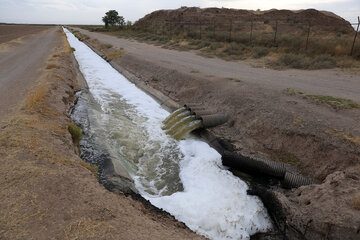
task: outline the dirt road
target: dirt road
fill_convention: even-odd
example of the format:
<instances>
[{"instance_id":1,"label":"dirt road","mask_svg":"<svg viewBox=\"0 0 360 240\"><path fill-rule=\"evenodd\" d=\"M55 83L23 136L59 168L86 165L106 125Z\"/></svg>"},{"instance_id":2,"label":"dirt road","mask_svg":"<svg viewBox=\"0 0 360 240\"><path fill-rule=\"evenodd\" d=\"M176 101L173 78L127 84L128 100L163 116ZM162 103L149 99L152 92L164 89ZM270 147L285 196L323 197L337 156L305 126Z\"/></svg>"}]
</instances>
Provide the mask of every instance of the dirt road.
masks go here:
<instances>
[{"instance_id":1,"label":"dirt road","mask_svg":"<svg viewBox=\"0 0 360 240\"><path fill-rule=\"evenodd\" d=\"M256 84L265 88L282 90L286 88L295 88L313 94L317 94L328 95L336 97L348 98L360 102L360 75L349 74L333 70L316 70L312 71L290 70L279 71L270 69L250 67L250 65L239 62L230 62L216 58L205 58L192 52L181 52L174 50L164 49L158 46L148 44L95 32L90 32L83 29L73 28L95 39L101 40L101 42L124 48L129 54L148 61L161 65L166 68L173 69L186 73L191 73L209 78L217 77L224 78L237 78L252 83Z\"/></svg>"},{"instance_id":2,"label":"dirt road","mask_svg":"<svg viewBox=\"0 0 360 240\"><path fill-rule=\"evenodd\" d=\"M39 78L42 71L41 67L45 64L45 62L50 55L53 48L59 44L59 39L55 33L57 29L56 27L46 29L44 27L35 30L42 30L38 34L25 36L21 42L11 44L6 51L0 52L0 119L12 111L14 106L24 98L28 91L30 86ZM17 37L26 35L34 32L32 28L21 35L21 31L18 29L20 26L15 27ZM12 35L12 31L8 31L9 35ZM5 33L1 35L5 37ZM8 25L7 28L11 28ZM1 32L2 27L0 27Z\"/></svg>"}]
</instances>

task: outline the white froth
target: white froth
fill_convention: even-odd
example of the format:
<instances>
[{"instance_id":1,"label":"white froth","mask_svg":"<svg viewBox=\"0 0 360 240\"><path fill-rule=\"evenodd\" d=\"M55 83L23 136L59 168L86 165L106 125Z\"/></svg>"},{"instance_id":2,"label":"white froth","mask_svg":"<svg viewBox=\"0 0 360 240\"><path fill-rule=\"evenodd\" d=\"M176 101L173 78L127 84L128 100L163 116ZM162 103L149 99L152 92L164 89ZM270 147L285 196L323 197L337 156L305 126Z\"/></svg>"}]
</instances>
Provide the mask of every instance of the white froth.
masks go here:
<instances>
[{"instance_id":1,"label":"white froth","mask_svg":"<svg viewBox=\"0 0 360 240\"><path fill-rule=\"evenodd\" d=\"M136 180L136 186L144 197L154 205L165 210L184 223L191 229L200 234L212 239L249 239L250 234L267 231L271 226L271 222L262 203L257 197L246 195L247 184L222 167L220 155L207 144L197 139L188 139L178 142L178 147L184 156L180 163L180 177L184 187L184 191L175 193L169 196L150 195L143 191L140 183ZM70 32L65 29L69 43L76 50L74 54L79 64L80 69L88 83L91 93L104 109L109 103L104 95L113 92L119 94L127 103L135 106L138 113L147 119L143 124L150 137L159 141L164 145L171 141L161 129L161 122L169 113L163 109L157 102L140 90L84 44L76 39Z\"/></svg>"}]
</instances>

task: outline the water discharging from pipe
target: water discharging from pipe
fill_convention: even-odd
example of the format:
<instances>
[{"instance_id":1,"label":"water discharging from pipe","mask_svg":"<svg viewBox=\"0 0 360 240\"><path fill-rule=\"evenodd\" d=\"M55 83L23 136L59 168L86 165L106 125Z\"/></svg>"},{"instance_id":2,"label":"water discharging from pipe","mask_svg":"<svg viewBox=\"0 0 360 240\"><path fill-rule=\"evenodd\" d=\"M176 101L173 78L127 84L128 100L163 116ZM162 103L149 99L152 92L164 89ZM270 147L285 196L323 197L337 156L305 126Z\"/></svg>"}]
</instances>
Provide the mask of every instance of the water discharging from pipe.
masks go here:
<instances>
[{"instance_id":1,"label":"water discharging from pipe","mask_svg":"<svg viewBox=\"0 0 360 240\"><path fill-rule=\"evenodd\" d=\"M169 114L155 101L126 79L84 44L76 39L69 31L65 30L71 47L75 48L74 54L79 64L80 69L88 83L92 102L88 110L89 122L87 133L93 137L97 143L107 149L112 160L122 166L133 180L140 194L154 205L165 210L184 223L192 230L211 239L249 239L249 235L271 228L271 223L262 203L257 197L246 195L247 184L234 176L222 166L220 155L207 144L191 135L184 140L176 141L161 129L162 122ZM188 126L197 123L193 121L186 124L188 130L196 126ZM177 117L186 111L180 109ZM183 131L184 126L175 132ZM175 119L167 119L169 123ZM186 118L185 114L181 117Z\"/></svg>"}]
</instances>

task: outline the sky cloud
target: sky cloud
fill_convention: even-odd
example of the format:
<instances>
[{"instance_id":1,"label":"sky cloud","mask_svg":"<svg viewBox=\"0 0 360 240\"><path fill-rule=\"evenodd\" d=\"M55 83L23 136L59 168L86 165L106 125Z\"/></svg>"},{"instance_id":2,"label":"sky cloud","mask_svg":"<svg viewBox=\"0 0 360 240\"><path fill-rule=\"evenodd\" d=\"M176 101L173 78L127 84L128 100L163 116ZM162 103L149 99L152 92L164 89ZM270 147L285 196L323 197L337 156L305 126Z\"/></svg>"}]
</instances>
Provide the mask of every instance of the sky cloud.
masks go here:
<instances>
[{"instance_id":1,"label":"sky cloud","mask_svg":"<svg viewBox=\"0 0 360 240\"><path fill-rule=\"evenodd\" d=\"M360 0L271 0L227 0L223 1L207 0L181 0L177 1L161 0L131 0L102 0L104 1L93 0L0 0L0 22L29 23L89 24L102 24L101 18L107 10L114 9L118 11L120 15L124 16L126 20L134 21L155 10L164 9L175 9L184 6L211 7L222 7L244 9L258 9L265 10L274 8L279 9L301 9L312 8L331 11L352 22L356 22L357 16L360 11Z\"/></svg>"}]
</instances>

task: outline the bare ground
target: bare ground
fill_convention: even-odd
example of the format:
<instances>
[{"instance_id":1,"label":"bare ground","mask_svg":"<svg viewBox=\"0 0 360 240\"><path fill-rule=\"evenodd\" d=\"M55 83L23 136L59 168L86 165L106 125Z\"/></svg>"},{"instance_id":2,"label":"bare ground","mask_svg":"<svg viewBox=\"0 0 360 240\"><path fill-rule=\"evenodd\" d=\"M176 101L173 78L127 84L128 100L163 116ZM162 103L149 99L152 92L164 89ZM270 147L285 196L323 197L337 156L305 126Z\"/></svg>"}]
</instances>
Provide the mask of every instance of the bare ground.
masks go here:
<instances>
[{"instance_id":1,"label":"bare ground","mask_svg":"<svg viewBox=\"0 0 360 240\"><path fill-rule=\"evenodd\" d=\"M52 28L46 31L30 37L19 44L17 48L11 49L12 61L1 61L1 69L11 69L15 63L17 67L8 74L4 72L0 75L10 79L1 82L0 89L7 98L1 99L12 106L9 113L6 104L0 105L0 110L7 115L1 115L0 124L0 239L202 239L173 218L142 203L120 193L111 193L99 184L94 173L97 169L85 163L75 154L75 148L68 127L70 122L68 114L69 109L75 99L74 92L85 85L82 79L65 36L59 28ZM26 89L13 89L13 81ZM42 46L45 50L36 51L38 46Z\"/></svg>"},{"instance_id":2,"label":"bare ground","mask_svg":"<svg viewBox=\"0 0 360 240\"><path fill-rule=\"evenodd\" d=\"M25 25L1 25L0 23L0 33L1 31L0 39L0 43L8 42L9 41L30 34L35 34L51 27L47 26L43 26Z\"/></svg>"},{"instance_id":3,"label":"bare ground","mask_svg":"<svg viewBox=\"0 0 360 240\"><path fill-rule=\"evenodd\" d=\"M295 88L313 94L320 94L351 99L359 103L360 77L358 73L348 73L337 70L327 70L313 71L293 70L279 71L261 68L255 68L240 62L228 62L218 59L207 59L190 52L180 52L99 33L76 29L90 37L87 42L98 48L104 43L125 49L126 55L114 61L154 88L159 90L179 103L196 102L225 113L230 117L229 123L211 130L218 136L228 140L244 155L258 155L267 158L288 163L298 167L303 174L315 180L316 184L288 191L280 191L274 192L282 207L284 215L282 221L287 228L282 230L291 239L358 239L360 235L360 153L360 109L348 109L336 110L325 104L319 104L308 99L285 93L284 88Z\"/></svg>"}]
</instances>

